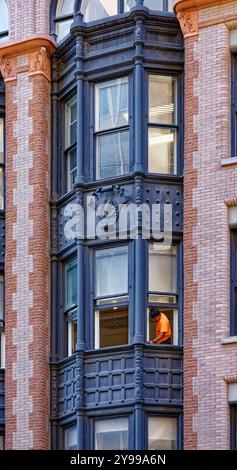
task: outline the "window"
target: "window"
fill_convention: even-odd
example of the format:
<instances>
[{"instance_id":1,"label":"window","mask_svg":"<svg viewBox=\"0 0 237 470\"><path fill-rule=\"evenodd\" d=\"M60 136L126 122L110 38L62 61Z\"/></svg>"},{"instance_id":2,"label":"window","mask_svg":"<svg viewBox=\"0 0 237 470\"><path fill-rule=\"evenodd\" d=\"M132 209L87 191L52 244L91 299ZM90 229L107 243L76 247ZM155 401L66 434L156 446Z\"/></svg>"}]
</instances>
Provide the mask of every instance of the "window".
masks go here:
<instances>
[{"instance_id":1,"label":"window","mask_svg":"<svg viewBox=\"0 0 237 470\"><path fill-rule=\"evenodd\" d=\"M75 352L77 340L77 263L76 259L75 259L66 264L65 269L65 318L67 326L67 346L68 356L71 356Z\"/></svg>"},{"instance_id":2,"label":"window","mask_svg":"<svg viewBox=\"0 0 237 470\"><path fill-rule=\"evenodd\" d=\"M8 36L8 9L7 4L5 0L0 0L0 15L1 19L0 26L0 42L2 42L6 40Z\"/></svg>"},{"instance_id":3,"label":"window","mask_svg":"<svg viewBox=\"0 0 237 470\"><path fill-rule=\"evenodd\" d=\"M176 94L177 84L174 76L149 75L149 114L148 137L148 144L149 148L148 153L148 169L149 173L173 174L177 174L177 132L176 99Z\"/></svg>"},{"instance_id":4,"label":"window","mask_svg":"<svg viewBox=\"0 0 237 470\"><path fill-rule=\"evenodd\" d=\"M144 6L145 6L151 10L158 11L173 12L173 10L174 0L144 0ZM136 5L136 0L125 0L125 11L129 11L130 9Z\"/></svg>"},{"instance_id":5,"label":"window","mask_svg":"<svg viewBox=\"0 0 237 470\"><path fill-rule=\"evenodd\" d=\"M60 41L70 33L70 28L73 21L74 1L75 0L59 0L58 3L56 12L55 27L56 32L58 41Z\"/></svg>"},{"instance_id":6,"label":"window","mask_svg":"<svg viewBox=\"0 0 237 470\"><path fill-rule=\"evenodd\" d=\"M83 15L83 21L88 22L90 22L95 21L99 19L104 18L118 14L117 13L117 0L82 0L81 7L81 12Z\"/></svg>"},{"instance_id":7,"label":"window","mask_svg":"<svg viewBox=\"0 0 237 470\"><path fill-rule=\"evenodd\" d=\"M233 450L237 450L237 405L232 405L231 408L231 449Z\"/></svg>"},{"instance_id":8,"label":"window","mask_svg":"<svg viewBox=\"0 0 237 470\"><path fill-rule=\"evenodd\" d=\"M64 449L67 450L76 450L77 448L77 426L76 424L74 425L64 429Z\"/></svg>"},{"instance_id":9,"label":"window","mask_svg":"<svg viewBox=\"0 0 237 470\"><path fill-rule=\"evenodd\" d=\"M4 434L2 433L0 433L0 451L3 450L4 450Z\"/></svg>"},{"instance_id":10,"label":"window","mask_svg":"<svg viewBox=\"0 0 237 470\"><path fill-rule=\"evenodd\" d=\"M4 305L4 278L3 274L0 274L0 367L1 369L5 368L5 332L4 334L5 324Z\"/></svg>"},{"instance_id":11,"label":"window","mask_svg":"<svg viewBox=\"0 0 237 470\"><path fill-rule=\"evenodd\" d=\"M129 125L128 102L128 78L126 77L97 84L95 88L95 111L96 165L96 179L109 178L125 174L129 172Z\"/></svg>"},{"instance_id":12,"label":"window","mask_svg":"<svg viewBox=\"0 0 237 470\"><path fill-rule=\"evenodd\" d=\"M4 209L4 149L5 145L4 140L4 130L5 126L4 125L4 118L2 117L0 117L0 210L3 209Z\"/></svg>"},{"instance_id":13,"label":"window","mask_svg":"<svg viewBox=\"0 0 237 470\"><path fill-rule=\"evenodd\" d=\"M65 150L66 166L67 172L66 170L67 178L66 185L67 191L72 190L75 181L77 170L77 105L76 98L73 98L66 106L66 114L65 112L66 121L65 130L66 128L65 137Z\"/></svg>"},{"instance_id":14,"label":"window","mask_svg":"<svg viewBox=\"0 0 237 470\"><path fill-rule=\"evenodd\" d=\"M169 417L149 417L148 422L148 450L177 450L177 418Z\"/></svg>"},{"instance_id":15,"label":"window","mask_svg":"<svg viewBox=\"0 0 237 470\"><path fill-rule=\"evenodd\" d=\"M159 308L162 313L165 314L169 321L172 335L171 340L171 344L178 344L178 306L177 283L177 246L173 246L169 247L163 244L155 243L149 243L149 279L148 284L149 286L148 301L147 332L148 340L152 340L156 337L155 324L150 317L150 309L155 306Z\"/></svg>"},{"instance_id":16,"label":"window","mask_svg":"<svg viewBox=\"0 0 237 470\"><path fill-rule=\"evenodd\" d=\"M95 421L95 450L124 450L128 449L128 418L116 418L109 420L108 419Z\"/></svg>"},{"instance_id":17,"label":"window","mask_svg":"<svg viewBox=\"0 0 237 470\"><path fill-rule=\"evenodd\" d=\"M230 268L231 274L231 288L230 311L230 332L231 336L236 336L237 334L237 232L236 228L232 230L231 231L230 238L231 248L230 246L231 256L231 264Z\"/></svg>"},{"instance_id":18,"label":"window","mask_svg":"<svg viewBox=\"0 0 237 470\"><path fill-rule=\"evenodd\" d=\"M100 250L96 250L95 261L95 347L100 348L128 344L128 247L123 247Z\"/></svg>"}]
</instances>

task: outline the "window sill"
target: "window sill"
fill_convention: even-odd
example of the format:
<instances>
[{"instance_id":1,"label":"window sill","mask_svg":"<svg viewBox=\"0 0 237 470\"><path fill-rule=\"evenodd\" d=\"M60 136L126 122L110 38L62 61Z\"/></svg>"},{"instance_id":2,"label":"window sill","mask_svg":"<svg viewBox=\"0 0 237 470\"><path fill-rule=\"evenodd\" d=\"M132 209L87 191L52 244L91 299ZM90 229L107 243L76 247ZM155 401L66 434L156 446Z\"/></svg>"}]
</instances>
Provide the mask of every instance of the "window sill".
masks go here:
<instances>
[{"instance_id":1,"label":"window sill","mask_svg":"<svg viewBox=\"0 0 237 470\"><path fill-rule=\"evenodd\" d=\"M221 160L221 166L224 167L232 165L237 164L237 156L233 157L224 159Z\"/></svg>"},{"instance_id":2,"label":"window sill","mask_svg":"<svg viewBox=\"0 0 237 470\"><path fill-rule=\"evenodd\" d=\"M226 344L233 344L237 343L237 336L231 336L229 337L224 338L221 340L221 344L225 345Z\"/></svg>"}]
</instances>

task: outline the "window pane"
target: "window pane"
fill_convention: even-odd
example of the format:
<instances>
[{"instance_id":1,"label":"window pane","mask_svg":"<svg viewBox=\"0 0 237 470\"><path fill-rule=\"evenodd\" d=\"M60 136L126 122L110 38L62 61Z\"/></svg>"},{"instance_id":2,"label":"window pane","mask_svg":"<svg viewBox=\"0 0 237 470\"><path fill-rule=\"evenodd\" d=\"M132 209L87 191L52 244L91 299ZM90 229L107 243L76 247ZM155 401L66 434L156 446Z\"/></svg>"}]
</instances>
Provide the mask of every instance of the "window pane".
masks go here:
<instances>
[{"instance_id":1,"label":"window pane","mask_svg":"<svg viewBox=\"0 0 237 470\"><path fill-rule=\"evenodd\" d=\"M97 166L96 177L97 179L110 178L121 175L129 173L129 131L121 131L123 132L118 132L101 135L97 137Z\"/></svg>"},{"instance_id":2,"label":"window pane","mask_svg":"<svg viewBox=\"0 0 237 470\"><path fill-rule=\"evenodd\" d=\"M66 302L66 309L68 309L77 304L77 264L76 260L73 260L73 261L67 264L66 267L66 296L65 294Z\"/></svg>"},{"instance_id":3,"label":"window pane","mask_svg":"<svg viewBox=\"0 0 237 470\"><path fill-rule=\"evenodd\" d=\"M0 167L0 209L3 209L4 207L4 183L3 185L4 177L4 171L2 167Z\"/></svg>"},{"instance_id":4,"label":"window pane","mask_svg":"<svg viewBox=\"0 0 237 470\"><path fill-rule=\"evenodd\" d=\"M95 450L124 450L128 449L128 419L124 418L120 419L116 418L109 420L101 420L95 422Z\"/></svg>"},{"instance_id":5,"label":"window pane","mask_svg":"<svg viewBox=\"0 0 237 470\"><path fill-rule=\"evenodd\" d=\"M58 21L56 24L56 28L57 40L59 41L61 40L70 33L71 23L72 25L72 19L68 19L70 20L62 21Z\"/></svg>"},{"instance_id":6,"label":"window pane","mask_svg":"<svg viewBox=\"0 0 237 470\"><path fill-rule=\"evenodd\" d=\"M66 142L66 147L68 147L76 143L77 139L77 104L75 100L73 98L73 101L72 101L66 105L66 134L65 138Z\"/></svg>"},{"instance_id":7,"label":"window pane","mask_svg":"<svg viewBox=\"0 0 237 470\"><path fill-rule=\"evenodd\" d=\"M161 244L154 243L149 245L149 291L154 292L171 292L175 293L177 290L177 250L175 246L168 248Z\"/></svg>"},{"instance_id":8,"label":"window pane","mask_svg":"<svg viewBox=\"0 0 237 470\"><path fill-rule=\"evenodd\" d=\"M0 278L0 321L4 319L4 277L1 273Z\"/></svg>"},{"instance_id":9,"label":"window pane","mask_svg":"<svg viewBox=\"0 0 237 470\"><path fill-rule=\"evenodd\" d=\"M74 8L74 4L75 0L59 0L58 3L56 17L63 16L70 14L73 14Z\"/></svg>"},{"instance_id":10,"label":"window pane","mask_svg":"<svg viewBox=\"0 0 237 470\"><path fill-rule=\"evenodd\" d=\"M148 420L148 450L177 450L177 419L175 418L150 417Z\"/></svg>"},{"instance_id":11,"label":"window pane","mask_svg":"<svg viewBox=\"0 0 237 470\"><path fill-rule=\"evenodd\" d=\"M98 347L102 348L105 347L110 347L120 345L124 345L128 344L128 309L118 309L114 308L103 311L98 312L99 318L99 343Z\"/></svg>"},{"instance_id":12,"label":"window pane","mask_svg":"<svg viewBox=\"0 0 237 470\"><path fill-rule=\"evenodd\" d=\"M0 118L0 163L3 163L4 161L4 119L2 118Z\"/></svg>"},{"instance_id":13,"label":"window pane","mask_svg":"<svg viewBox=\"0 0 237 470\"><path fill-rule=\"evenodd\" d=\"M176 79L170 76L150 75L149 80L149 122L159 124L171 124L171 125L176 123L175 109L176 103Z\"/></svg>"},{"instance_id":14,"label":"window pane","mask_svg":"<svg viewBox=\"0 0 237 470\"><path fill-rule=\"evenodd\" d=\"M169 339L170 344L177 345L178 343L178 310L174 309L166 309L162 307L160 310L163 315L165 315L168 321L167 324L167 330L162 332L169 333L169 327L171 331L171 336ZM150 316L150 310L149 313L149 340L154 340L161 332L162 331L157 331L159 330L159 326L156 321L153 321ZM159 340L159 344L162 344L162 340L161 343ZM166 338L164 337L163 342Z\"/></svg>"},{"instance_id":15,"label":"window pane","mask_svg":"<svg viewBox=\"0 0 237 470\"><path fill-rule=\"evenodd\" d=\"M96 297L103 297L122 294L128 292L128 251L127 247L121 247L119 248L101 250L96 251Z\"/></svg>"},{"instance_id":16,"label":"window pane","mask_svg":"<svg viewBox=\"0 0 237 470\"><path fill-rule=\"evenodd\" d=\"M2 434L0 434L0 450L4 450L4 435Z\"/></svg>"},{"instance_id":17,"label":"window pane","mask_svg":"<svg viewBox=\"0 0 237 470\"><path fill-rule=\"evenodd\" d=\"M76 450L77 448L77 427L78 426L74 425L70 427L65 429L64 432L64 436L65 450Z\"/></svg>"},{"instance_id":18,"label":"window pane","mask_svg":"<svg viewBox=\"0 0 237 470\"><path fill-rule=\"evenodd\" d=\"M0 12L1 16L0 27L0 32L7 31L8 29L8 10L7 5L5 0L0 0Z\"/></svg>"},{"instance_id":19,"label":"window pane","mask_svg":"<svg viewBox=\"0 0 237 470\"><path fill-rule=\"evenodd\" d=\"M144 0L144 6L152 10L163 11L163 0Z\"/></svg>"},{"instance_id":20,"label":"window pane","mask_svg":"<svg viewBox=\"0 0 237 470\"><path fill-rule=\"evenodd\" d=\"M2 331L0 331L0 368L3 369L5 368L5 333Z\"/></svg>"},{"instance_id":21,"label":"window pane","mask_svg":"<svg viewBox=\"0 0 237 470\"><path fill-rule=\"evenodd\" d=\"M149 128L149 167L148 169L150 173L176 174L177 171L176 166L176 132L172 130L163 129L155 128Z\"/></svg>"},{"instance_id":22,"label":"window pane","mask_svg":"<svg viewBox=\"0 0 237 470\"><path fill-rule=\"evenodd\" d=\"M77 322L76 320L74 321L68 321L68 355L69 357L74 354L76 350L77 338Z\"/></svg>"},{"instance_id":23,"label":"window pane","mask_svg":"<svg viewBox=\"0 0 237 470\"><path fill-rule=\"evenodd\" d=\"M75 147L67 153L67 191L73 190L72 189L75 182L77 171L77 147Z\"/></svg>"},{"instance_id":24,"label":"window pane","mask_svg":"<svg viewBox=\"0 0 237 470\"><path fill-rule=\"evenodd\" d=\"M120 79L109 81L102 83L96 85L96 124L95 122L96 131L102 131L108 129L115 128L123 126L128 126L128 78L126 77Z\"/></svg>"},{"instance_id":25,"label":"window pane","mask_svg":"<svg viewBox=\"0 0 237 470\"><path fill-rule=\"evenodd\" d=\"M174 4L174 0L168 0L168 11L173 12Z\"/></svg>"},{"instance_id":26,"label":"window pane","mask_svg":"<svg viewBox=\"0 0 237 470\"><path fill-rule=\"evenodd\" d=\"M117 0L82 0L81 9L81 11L84 16L84 21L87 22L93 21L110 16L116 15L117 13Z\"/></svg>"}]
</instances>

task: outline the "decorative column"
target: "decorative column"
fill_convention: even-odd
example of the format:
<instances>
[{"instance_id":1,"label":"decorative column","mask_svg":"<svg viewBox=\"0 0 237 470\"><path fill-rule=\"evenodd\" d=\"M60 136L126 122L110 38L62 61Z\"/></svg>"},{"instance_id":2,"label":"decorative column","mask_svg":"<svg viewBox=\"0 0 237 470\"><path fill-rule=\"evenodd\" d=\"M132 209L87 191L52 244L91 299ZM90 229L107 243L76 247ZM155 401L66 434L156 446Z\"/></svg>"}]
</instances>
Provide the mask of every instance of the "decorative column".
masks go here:
<instances>
[{"instance_id":1,"label":"decorative column","mask_svg":"<svg viewBox=\"0 0 237 470\"><path fill-rule=\"evenodd\" d=\"M78 450L83 450L85 445L84 442L84 363L85 337L85 323L84 284L84 240L78 237L76 241L77 243L77 273L78 277L77 294L77 322L78 326L76 358L77 390L76 408L77 416L77 446ZM76 203L84 209L84 199L83 186L85 181L84 170L84 35L83 16L78 13L72 26L71 31L76 38L76 54L75 58L76 68L75 75L77 82L77 173L75 182L76 196Z\"/></svg>"},{"instance_id":2,"label":"decorative column","mask_svg":"<svg viewBox=\"0 0 237 470\"><path fill-rule=\"evenodd\" d=\"M0 67L6 86L6 224L7 228L6 237L6 391L6 449L49 449L50 443L49 408L50 383L49 370L50 334L50 257L49 253L50 227L49 207L50 169L50 84L51 78L50 57L56 46L49 36L37 36L18 42L7 43L0 47Z\"/></svg>"}]
</instances>

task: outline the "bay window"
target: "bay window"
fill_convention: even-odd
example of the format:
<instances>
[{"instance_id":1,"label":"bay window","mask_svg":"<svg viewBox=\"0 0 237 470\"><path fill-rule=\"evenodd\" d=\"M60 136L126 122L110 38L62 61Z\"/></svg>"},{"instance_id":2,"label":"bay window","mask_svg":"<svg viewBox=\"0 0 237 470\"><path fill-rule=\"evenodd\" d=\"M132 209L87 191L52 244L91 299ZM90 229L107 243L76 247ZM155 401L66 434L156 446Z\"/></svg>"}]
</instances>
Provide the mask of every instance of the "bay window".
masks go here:
<instances>
[{"instance_id":1,"label":"bay window","mask_svg":"<svg viewBox=\"0 0 237 470\"><path fill-rule=\"evenodd\" d=\"M95 130L96 152L96 179L112 178L113 177L129 173L129 126L128 85L128 78L125 77L100 83L95 86Z\"/></svg>"},{"instance_id":2,"label":"bay window","mask_svg":"<svg viewBox=\"0 0 237 470\"><path fill-rule=\"evenodd\" d=\"M125 246L106 249L96 251L95 260L95 347L100 348L128 344L128 248Z\"/></svg>"},{"instance_id":3,"label":"bay window","mask_svg":"<svg viewBox=\"0 0 237 470\"><path fill-rule=\"evenodd\" d=\"M177 85L176 78L171 76L157 75L149 75L149 113L148 136L148 169L149 173L171 174L177 174L177 132L178 128L177 123L176 103Z\"/></svg>"},{"instance_id":4,"label":"bay window","mask_svg":"<svg viewBox=\"0 0 237 470\"><path fill-rule=\"evenodd\" d=\"M177 418L173 417L148 417L148 450L177 450Z\"/></svg>"},{"instance_id":5,"label":"bay window","mask_svg":"<svg viewBox=\"0 0 237 470\"><path fill-rule=\"evenodd\" d=\"M147 340L152 340L156 337L155 326L150 317L150 311L152 307L158 307L161 312L165 314L169 321L172 334L171 341L172 344L178 344L178 306L177 283L177 246L174 245L169 247L161 243L149 243L149 273L148 288L149 286L148 299L147 326Z\"/></svg>"},{"instance_id":6,"label":"bay window","mask_svg":"<svg viewBox=\"0 0 237 470\"><path fill-rule=\"evenodd\" d=\"M64 429L64 449L67 450L76 450L77 448L77 428L76 424L74 425L73 425Z\"/></svg>"},{"instance_id":7,"label":"bay window","mask_svg":"<svg viewBox=\"0 0 237 470\"><path fill-rule=\"evenodd\" d=\"M114 419L103 419L95 421L94 426L94 430L95 450L124 450L128 449L128 418L116 418Z\"/></svg>"},{"instance_id":8,"label":"bay window","mask_svg":"<svg viewBox=\"0 0 237 470\"><path fill-rule=\"evenodd\" d=\"M77 338L77 263L76 258L66 264L65 269L65 319L67 326L67 347L68 357L75 353Z\"/></svg>"},{"instance_id":9,"label":"bay window","mask_svg":"<svg viewBox=\"0 0 237 470\"><path fill-rule=\"evenodd\" d=\"M66 169L67 169L66 173L67 177L66 185L67 191L72 190L75 181L77 170L77 107L76 98L73 98L70 102L66 104L66 111L65 115L66 117L65 147Z\"/></svg>"}]
</instances>

